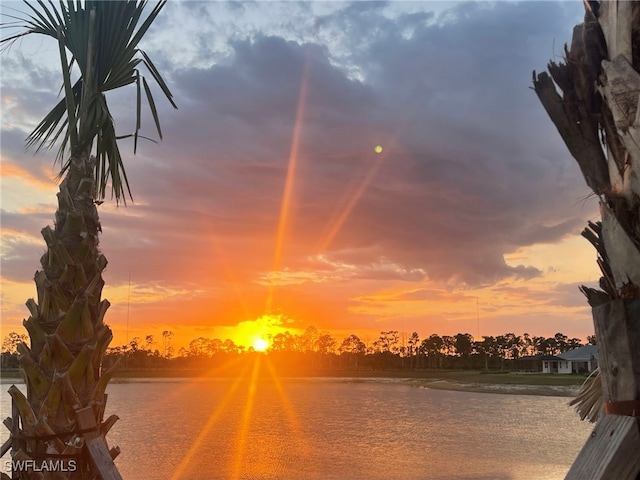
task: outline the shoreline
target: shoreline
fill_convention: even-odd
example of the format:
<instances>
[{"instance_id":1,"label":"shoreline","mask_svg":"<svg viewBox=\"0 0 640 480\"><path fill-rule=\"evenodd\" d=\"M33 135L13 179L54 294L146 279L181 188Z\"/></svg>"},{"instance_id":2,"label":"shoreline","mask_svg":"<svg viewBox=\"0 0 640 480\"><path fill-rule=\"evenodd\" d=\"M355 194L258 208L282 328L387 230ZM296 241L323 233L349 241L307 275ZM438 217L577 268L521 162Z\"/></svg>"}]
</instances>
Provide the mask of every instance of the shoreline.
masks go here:
<instances>
[{"instance_id":1,"label":"shoreline","mask_svg":"<svg viewBox=\"0 0 640 480\"><path fill-rule=\"evenodd\" d=\"M438 380L423 384L426 388L477 393L505 394L518 395L551 396L566 397L568 398L575 397L578 393L580 386L556 385L538 385L516 384L495 384L463 383L453 382L446 380Z\"/></svg>"},{"instance_id":2,"label":"shoreline","mask_svg":"<svg viewBox=\"0 0 640 480\"><path fill-rule=\"evenodd\" d=\"M310 371L281 371L279 377L294 381L340 381L357 383L362 382L378 382L399 383L424 388L475 393L575 397L586 377L575 375L507 373L482 373L475 371L417 371L395 370L322 370ZM168 370L123 370L116 373L110 383L206 381L233 378L235 376L218 371ZM23 383L18 370L2 370L0 377L0 384ZM271 377L261 377L261 380L269 380Z\"/></svg>"}]
</instances>

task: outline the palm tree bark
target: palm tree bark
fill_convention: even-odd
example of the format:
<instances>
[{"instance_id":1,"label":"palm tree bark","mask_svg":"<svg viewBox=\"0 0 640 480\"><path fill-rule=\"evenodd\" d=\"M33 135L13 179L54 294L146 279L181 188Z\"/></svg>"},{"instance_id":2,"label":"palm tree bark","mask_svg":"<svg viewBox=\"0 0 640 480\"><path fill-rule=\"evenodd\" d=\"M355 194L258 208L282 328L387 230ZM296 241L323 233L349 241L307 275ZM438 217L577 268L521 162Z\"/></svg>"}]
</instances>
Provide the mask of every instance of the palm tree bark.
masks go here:
<instances>
[{"instance_id":1,"label":"palm tree bark","mask_svg":"<svg viewBox=\"0 0 640 480\"><path fill-rule=\"evenodd\" d=\"M9 45L27 35L38 34L55 39L59 47L64 96L50 111L27 138L27 146L48 149L57 144L64 180L60 186L54 229L47 227L41 231L48 249L41 259L42 269L36 273L37 300L26 301L31 316L23 322L30 336L30 347L22 343L20 361L27 385L27 396L14 387L10 388L15 414L5 423L12 432L12 459L40 462L62 458L66 462L64 473L58 468L40 472L11 469L22 478L97 478L117 480L121 478L112 460L119 450L108 451L104 437L117 418L113 416L102 423L106 399L105 388L114 370L103 373L101 369L103 355L112 338L111 330L103 321L110 302L101 298L103 284L102 273L108 262L98 250L100 226L95 199L103 199L109 185L117 202L131 195L118 140L126 136L116 134L115 124L106 101L106 93L128 85L136 85L136 127L132 134L135 152L141 126L141 103L143 87L158 135L162 137L155 101L141 70L146 69L173 107L177 108L167 85L147 54L139 48L139 43L166 3L162 0L155 4L147 16L142 15L148 2L141 0L124 0L113 2L88 0L81 2L25 2L25 12L0 25L0 30L17 28L22 31L0 39L0 44ZM72 85L71 79L79 71L79 76ZM65 468L73 461L76 468Z\"/></svg>"},{"instance_id":2,"label":"palm tree bark","mask_svg":"<svg viewBox=\"0 0 640 480\"><path fill-rule=\"evenodd\" d=\"M600 289L580 287L593 309L593 316L599 351L600 378L605 409L605 413L566 478L598 478L635 479L640 472L640 459L636 453L640 447L640 431L638 421L640 414L640 178L640 25L640 2L614 1L585 2L586 11L584 23L574 28L571 49L565 48L565 63L550 62L547 73L534 74L534 88L540 100L579 166L588 185L600 199L601 222L589 223L583 234L595 247L598 255L597 262L601 270ZM588 409L599 403L590 401ZM582 410L582 416L593 414ZM593 399L593 394L582 397Z\"/></svg>"},{"instance_id":3,"label":"palm tree bark","mask_svg":"<svg viewBox=\"0 0 640 480\"><path fill-rule=\"evenodd\" d=\"M102 425L106 398L105 389L115 367L107 372L101 372L102 358L112 338L112 332L104 322L104 316L109 306L108 300L100 298L104 284L102 273L108 262L98 249L101 228L94 198L94 177L95 159L84 153L72 158L64 180L60 184L54 230L48 226L41 231L48 249L40 260L42 269L35 273L38 301L31 299L26 302L31 315L24 323L30 338L30 346L20 344L20 362L28 389L26 398L16 387L9 390L20 412L22 445L20 452L14 452L13 458L31 459L41 463L58 458L65 459L69 476L61 476L60 468L53 472L22 472L20 478L64 478L77 479L94 477L97 469L83 452L83 428L78 422L78 413L90 408L96 425ZM106 422L100 432L102 440L117 418L113 417ZM119 450L113 448L112 455L116 455Z\"/></svg>"}]
</instances>

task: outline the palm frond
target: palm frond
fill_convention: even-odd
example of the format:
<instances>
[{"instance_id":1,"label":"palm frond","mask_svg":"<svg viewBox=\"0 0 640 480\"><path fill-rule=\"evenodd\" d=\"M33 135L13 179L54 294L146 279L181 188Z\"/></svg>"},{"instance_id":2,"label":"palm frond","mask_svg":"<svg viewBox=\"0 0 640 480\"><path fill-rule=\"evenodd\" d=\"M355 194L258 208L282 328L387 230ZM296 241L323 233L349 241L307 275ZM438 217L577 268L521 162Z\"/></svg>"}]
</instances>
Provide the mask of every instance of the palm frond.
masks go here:
<instances>
[{"instance_id":1,"label":"palm frond","mask_svg":"<svg viewBox=\"0 0 640 480\"><path fill-rule=\"evenodd\" d=\"M596 422L603 411L604 403L601 378L599 368L596 368L587 378L583 384L577 396L569 402L569 406L574 406L582 421L587 419L591 422Z\"/></svg>"},{"instance_id":2,"label":"palm frond","mask_svg":"<svg viewBox=\"0 0 640 480\"><path fill-rule=\"evenodd\" d=\"M43 148L48 149L53 148L61 132L54 134L57 126L61 125L66 128L68 121L66 107L66 100L64 97L43 119L27 138L27 148L35 147L37 152ZM79 107L82 88L82 81L78 80L72 87L75 105ZM62 163L65 151L65 149L62 145L56 158ZM68 138L68 131L64 136ZM78 113L76 110L76 117Z\"/></svg>"},{"instance_id":3,"label":"palm frond","mask_svg":"<svg viewBox=\"0 0 640 480\"><path fill-rule=\"evenodd\" d=\"M146 0L101 1L97 0L61 0L57 7L51 0L47 3L41 0L34 4L25 1L26 13L21 12L21 16L10 16L17 21L0 24L0 29L19 28L24 31L0 39L0 45L6 47L25 35L37 33L49 36L60 42L64 99L54 106L27 138L27 147L36 147L36 151L60 145L56 159L61 162L61 173L66 170L68 161L63 161L65 154L83 151L91 152L94 141L98 160L96 169L97 195L104 199L108 184L117 202L131 195L122 157L117 142L121 138L134 137L134 154L137 149L137 142L142 125L142 94L141 81L156 130L161 139L162 135L156 104L151 91L139 67L143 65L162 91L173 107L177 108L168 86L147 54L139 48L139 43L167 1L159 1L145 17ZM107 106L104 93L126 86L136 82L136 120L134 133L116 135L115 124ZM69 80L73 69L79 70L80 78L72 87ZM95 23L91 26L91 11L95 12ZM67 50L72 60L67 64Z\"/></svg>"},{"instance_id":4,"label":"palm frond","mask_svg":"<svg viewBox=\"0 0 640 480\"><path fill-rule=\"evenodd\" d=\"M142 55L144 59L143 61L160 87L167 98L171 103L174 108L177 108L176 104L173 102L172 95L168 87L162 78L160 74L151 60L143 50L139 50Z\"/></svg>"},{"instance_id":5,"label":"palm frond","mask_svg":"<svg viewBox=\"0 0 640 480\"><path fill-rule=\"evenodd\" d=\"M123 161L120 152L114 125L105 102L103 104L106 116L109 120L104 124L96 138L96 156L98 160L97 164L102 166L100 173L100 177L97 178L97 197L104 198L106 194L106 188L110 179L112 191L120 191L124 193L125 187L128 195L132 200L132 196L126 173L123 167ZM122 200L127 203L123 194Z\"/></svg>"},{"instance_id":6,"label":"palm frond","mask_svg":"<svg viewBox=\"0 0 640 480\"><path fill-rule=\"evenodd\" d=\"M71 155L75 154L75 149L81 149L82 145L79 142L77 127L77 105L71 84L70 72L64 44L64 39L60 25L57 29L57 35L59 43L60 57L62 69L64 91L65 93L64 97L68 122L68 134L72 148Z\"/></svg>"},{"instance_id":7,"label":"palm frond","mask_svg":"<svg viewBox=\"0 0 640 480\"><path fill-rule=\"evenodd\" d=\"M158 117L158 115L154 100L148 85L146 79L142 78L144 88L154 121L155 121L157 131L160 139L162 139L162 132L160 123Z\"/></svg>"},{"instance_id":8,"label":"palm frond","mask_svg":"<svg viewBox=\"0 0 640 480\"><path fill-rule=\"evenodd\" d=\"M137 150L138 134L141 126L140 122L141 112L141 104L140 81L140 75L138 70L136 70L136 87L137 91L136 102L136 128L134 138L134 154Z\"/></svg>"}]
</instances>

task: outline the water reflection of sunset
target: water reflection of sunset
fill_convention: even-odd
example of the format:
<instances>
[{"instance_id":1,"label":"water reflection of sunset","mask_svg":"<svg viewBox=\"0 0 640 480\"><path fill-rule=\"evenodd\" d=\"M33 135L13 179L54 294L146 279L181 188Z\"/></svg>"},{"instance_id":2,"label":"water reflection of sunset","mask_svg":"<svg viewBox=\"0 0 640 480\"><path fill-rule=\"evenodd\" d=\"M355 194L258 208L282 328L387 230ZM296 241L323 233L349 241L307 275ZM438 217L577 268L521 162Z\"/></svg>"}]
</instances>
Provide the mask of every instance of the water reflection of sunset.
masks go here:
<instances>
[{"instance_id":1,"label":"water reflection of sunset","mask_svg":"<svg viewBox=\"0 0 640 480\"><path fill-rule=\"evenodd\" d=\"M303 479L318 480L345 478L368 480L375 478L409 480L423 477L426 471L434 478L460 479L477 478L509 478L513 480L562 479L592 428L567 407L566 398L450 392L395 382L373 381L354 382L343 379L295 379L270 376L266 358L262 356L260 369L242 451L238 449L241 422L246 411L252 366L246 369L240 382L235 378L194 381L190 379L119 383L110 385L108 411L117 412L121 419L111 431L111 441L123 450L115 461L124 478L159 480L228 480L233 478L238 457L243 459L239 478ZM549 438L550 429L557 431L560 438ZM521 428L526 419L528 428Z\"/></svg>"},{"instance_id":2,"label":"water reflection of sunset","mask_svg":"<svg viewBox=\"0 0 640 480\"><path fill-rule=\"evenodd\" d=\"M210 440L215 434L217 424L229 422L223 418L233 417L235 424L234 444L231 448L234 452L227 465L216 465L218 472L227 471L225 478L236 480L243 478L248 474L263 475L269 472L273 467L273 445L263 445L269 438L269 432L263 432L264 438L256 442L254 430L258 430L266 412L256 406L256 397L262 393L262 389L271 390L275 387L278 405L274 405L267 414L271 416L283 414L282 422L296 438L296 444L301 455L306 456L307 442L305 435L300 428L298 419L276 370L267 357L257 354L248 362L244 363L238 372L239 365L228 365L229 370L217 372L224 375L232 371L236 372L223 397L215 402L214 409L207 416L199 430L193 433L193 440L169 479L174 480L190 477L190 470L194 468L212 447ZM170 397L174 398L185 394L184 390L188 390L197 395L195 388L202 387L202 378L193 380L183 387L176 390ZM266 455L257 455L263 462L246 462L247 453L251 453L252 458L256 457L256 451L266 448ZM162 402L170 403L172 399L166 399ZM207 375L216 374L207 371ZM248 442L251 435L252 443Z\"/></svg>"}]
</instances>

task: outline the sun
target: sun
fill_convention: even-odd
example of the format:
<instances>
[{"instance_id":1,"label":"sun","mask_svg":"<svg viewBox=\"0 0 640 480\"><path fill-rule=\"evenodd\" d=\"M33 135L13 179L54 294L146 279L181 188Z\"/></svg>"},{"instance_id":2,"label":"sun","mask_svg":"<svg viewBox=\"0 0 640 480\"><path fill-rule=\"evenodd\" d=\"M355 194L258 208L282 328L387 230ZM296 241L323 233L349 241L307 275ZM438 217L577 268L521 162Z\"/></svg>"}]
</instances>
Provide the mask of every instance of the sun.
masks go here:
<instances>
[{"instance_id":1,"label":"sun","mask_svg":"<svg viewBox=\"0 0 640 480\"><path fill-rule=\"evenodd\" d=\"M253 347L256 351L263 352L267 349L269 345L268 341L263 339L264 338L259 338L254 341L253 346Z\"/></svg>"}]
</instances>

